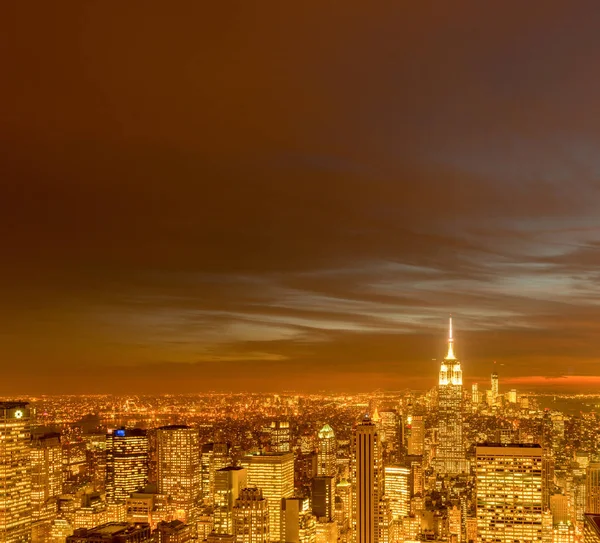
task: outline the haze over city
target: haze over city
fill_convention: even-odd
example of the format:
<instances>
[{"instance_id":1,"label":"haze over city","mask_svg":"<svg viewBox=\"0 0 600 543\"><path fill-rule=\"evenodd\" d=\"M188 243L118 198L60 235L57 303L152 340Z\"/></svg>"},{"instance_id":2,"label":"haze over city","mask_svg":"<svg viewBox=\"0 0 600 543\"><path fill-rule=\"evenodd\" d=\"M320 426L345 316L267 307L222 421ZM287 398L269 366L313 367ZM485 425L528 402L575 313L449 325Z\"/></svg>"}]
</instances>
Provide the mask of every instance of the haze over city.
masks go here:
<instances>
[{"instance_id":1,"label":"haze over city","mask_svg":"<svg viewBox=\"0 0 600 543\"><path fill-rule=\"evenodd\" d=\"M115 392L160 393L164 392L321 390L346 391L428 389L435 384L445 345L447 318L452 313L465 384L486 381L495 369L507 387L532 390L597 391L600 282L600 220L598 98L600 91L600 9L597 2L458 3L346 2L342 5L179 3L173 5L120 3L117 17L104 3L10 3L0 19L3 83L0 87L1 146L0 240L3 250L0 271L0 354L3 370L1 395Z\"/></svg>"}]
</instances>

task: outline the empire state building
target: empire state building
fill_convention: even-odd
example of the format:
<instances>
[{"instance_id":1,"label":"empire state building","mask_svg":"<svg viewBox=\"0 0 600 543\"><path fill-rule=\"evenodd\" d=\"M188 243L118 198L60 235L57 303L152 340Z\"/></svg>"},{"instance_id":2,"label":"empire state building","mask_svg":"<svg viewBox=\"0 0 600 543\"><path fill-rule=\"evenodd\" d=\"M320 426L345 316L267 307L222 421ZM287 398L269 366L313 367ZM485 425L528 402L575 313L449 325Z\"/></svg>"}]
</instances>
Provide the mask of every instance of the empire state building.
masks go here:
<instances>
[{"instance_id":1,"label":"empire state building","mask_svg":"<svg viewBox=\"0 0 600 543\"><path fill-rule=\"evenodd\" d=\"M436 471L444 475L455 475L467 471L468 466L465 456L465 449L463 441L463 410L462 371L460 363L454 355L454 345L452 325L452 318L450 317L449 324L448 353L442 362L439 374L438 399L438 445L435 460Z\"/></svg>"}]
</instances>

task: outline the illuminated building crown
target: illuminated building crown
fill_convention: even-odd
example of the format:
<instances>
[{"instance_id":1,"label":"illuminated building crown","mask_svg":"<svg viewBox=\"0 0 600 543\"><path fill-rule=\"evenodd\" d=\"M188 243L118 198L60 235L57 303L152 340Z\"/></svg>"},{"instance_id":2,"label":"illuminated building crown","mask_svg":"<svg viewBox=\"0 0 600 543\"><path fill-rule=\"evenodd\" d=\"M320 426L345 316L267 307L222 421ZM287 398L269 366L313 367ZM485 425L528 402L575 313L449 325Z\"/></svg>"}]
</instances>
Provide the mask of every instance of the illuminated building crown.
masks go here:
<instances>
[{"instance_id":1,"label":"illuminated building crown","mask_svg":"<svg viewBox=\"0 0 600 543\"><path fill-rule=\"evenodd\" d=\"M448 349L447 354L442 362L439 375L439 385L462 385L462 372L460 364L454 353L454 345L452 322L452 317L449 317L449 324Z\"/></svg>"},{"instance_id":2,"label":"illuminated building crown","mask_svg":"<svg viewBox=\"0 0 600 543\"><path fill-rule=\"evenodd\" d=\"M333 430L329 424L325 424L321 429L318 434L319 439L330 439L335 437L334 431Z\"/></svg>"}]
</instances>

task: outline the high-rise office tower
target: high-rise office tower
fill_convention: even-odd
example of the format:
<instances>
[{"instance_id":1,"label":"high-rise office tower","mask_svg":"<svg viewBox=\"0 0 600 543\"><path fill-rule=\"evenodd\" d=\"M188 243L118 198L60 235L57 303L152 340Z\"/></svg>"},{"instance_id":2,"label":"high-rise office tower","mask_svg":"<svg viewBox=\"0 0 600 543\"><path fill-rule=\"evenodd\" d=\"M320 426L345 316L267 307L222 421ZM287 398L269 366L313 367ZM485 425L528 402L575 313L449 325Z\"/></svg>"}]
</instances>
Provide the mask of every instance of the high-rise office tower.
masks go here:
<instances>
[{"instance_id":1,"label":"high-rise office tower","mask_svg":"<svg viewBox=\"0 0 600 543\"><path fill-rule=\"evenodd\" d=\"M481 397L478 385L478 383L473 383L472 386L471 401L473 405L478 405L481 401Z\"/></svg>"},{"instance_id":2,"label":"high-rise office tower","mask_svg":"<svg viewBox=\"0 0 600 543\"><path fill-rule=\"evenodd\" d=\"M285 543L315 543L316 535L316 518L311 512L310 504L308 498L294 497L284 499L282 503L283 515L283 521L285 528Z\"/></svg>"},{"instance_id":3,"label":"high-rise office tower","mask_svg":"<svg viewBox=\"0 0 600 543\"><path fill-rule=\"evenodd\" d=\"M269 517L270 510L268 500L264 497L261 489L257 488L246 488L241 490L239 497L236 499L233 511L233 516L234 534L236 543L267 543L280 540L280 530L277 531L276 539L271 539L270 534L270 529L271 525Z\"/></svg>"},{"instance_id":4,"label":"high-rise office tower","mask_svg":"<svg viewBox=\"0 0 600 543\"><path fill-rule=\"evenodd\" d=\"M157 431L157 459L158 493L169 496L173 503L177 519L192 525L193 529L196 519L201 498L200 461L200 454L199 433L198 429L183 425L162 426Z\"/></svg>"},{"instance_id":5,"label":"high-rise office tower","mask_svg":"<svg viewBox=\"0 0 600 543\"><path fill-rule=\"evenodd\" d=\"M424 485L423 456L406 456L406 465L410 468L411 472L409 481L411 498L417 495L421 496L423 495Z\"/></svg>"},{"instance_id":6,"label":"high-rise office tower","mask_svg":"<svg viewBox=\"0 0 600 543\"><path fill-rule=\"evenodd\" d=\"M57 498L62 494L62 451L59 433L33 434L31 444L31 495L32 517L33 524L32 529L32 542L45 542L50 536L51 521L56 517L57 507Z\"/></svg>"},{"instance_id":7,"label":"high-rise office tower","mask_svg":"<svg viewBox=\"0 0 600 543\"><path fill-rule=\"evenodd\" d=\"M273 421L271 424L270 443L272 452L287 452L291 451L291 430L289 421Z\"/></svg>"},{"instance_id":8,"label":"high-rise office tower","mask_svg":"<svg viewBox=\"0 0 600 543\"><path fill-rule=\"evenodd\" d=\"M62 492L62 453L60 435L59 433L46 433L32 436L31 447L31 475L32 491L31 498L33 510L33 517L36 518L38 514L43 508L45 503L49 500L58 497Z\"/></svg>"},{"instance_id":9,"label":"high-rise office tower","mask_svg":"<svg viewBox=\"0 0 600 543\"><path fill-rule=\"evenodd\" d=\"M385 410L380 412L380 427L382 431L382 438L385 438L385 443L386 449L390 454L394 454L399 449L400 443L400 437L401 419L395 410Z\"/></svg>"},{"instance_id":10,"label":"high-rise office tower","mask_svg":"<svg viewBox=\"0 0 600 543\"><path fill-rule=\"evenodd\" d=\"M202 496L205 503L213 506L215 497L215 476L216 472L230 464L229 447L228 443L219 442L215 443L206 443L202 446L201 463Z\"/></svg>"},{"instance_id":11,"label":"high-rise office tower","mask_svg":"<svg viewBox=\"0 0 600 543\"><path fill-rule=\"evenodd\" d=\"M398 520L402 517L408 516L410 512L410 497L411 499L410 486L411 468L400 465L393 465L391 466L385 466L384 470L385 476L385 493L389 501L389 505L393 520Z\"/></svg>"},{"instance_id":12,"label":"high-rise office tower","mask_svg":"<svg viewBox=\"0 0 600 543\"><path fill-rule=\"evenodd\" d=\"M0 507L0 542L5 543L27 543L31 541L31 525L32 517L31 494L30 427L30 410L27 402L0 402L0 490L1 494Z\"/></svg>"},{"instance_id":13,"label":"high-rise office tower","mask_svg":"<svg viewBox=\"0 0 600 543\"><path fill-rule=\"evenodd\" d=\"M580 474L573 477L572 483L570 486L569 493L575 516L575 520L579 523L583 523L583 516L586 511L587 502L586 501L586 478L584 474Z\"/></svg>"},{"instance_id":14,"label":"high-rise office tower","mask_svg":"<svg viewBox=\"0 0 600 543\"><path fill-rule=\"evenodd\" d=\"M215 494L214 531L217 533L233 534L233 507L242 489L247 487L247 472L245 468L238 466L228 466L215 472Z\"/></svg>"},{"instance_id":15,"label":"high-rise office tower","mask_svg":"<svg viewBox=\"0 0 600 543\"><path fill-rule=\"evenodd\" d=\"M366 416L356 428L355 442L356 486L356 543L379 543L379 504L383 491L383 471L378 426Z\"/></svg>"},{"instance_id":16,"label":"high-rise office tower","mask_svg":"<svg viewBox=\"0 0 600 543\"><path fill-rule=\"evenodd\" d=\"M335 499L336 489L335 478L330 476L317 476L311 481L312 487L311 497L312 505L312 512L319 520L330 521L334 520L335 512Z\"/></svg>"},{"instance_id":17,"label":"high-rise office tower","mask_svg":"<svg viewBox=\"0 0 600 543\"><path fill-rule=\"evenodd\" d=\"M424 449L424 442L425 430L424 419L422 415L413 415L415 416L410 416L408 422L410 426L410 434L407 441L407 449L408 455L423 455Z\"/></svg>"},{"instance_id":18,"label":"high-rise office tower","mask_svg":"<svg viewBox=\"0 0 600 543\"><path fill-rule=\"evenodd\" d=\"M148 479L148 442L146 431L138 428L134 429L119 428L106 436L106 498L109 503L124 502L131 494L145 487Z\"/></svg>"},{"instance_id":19,"label":"high-rise office tower","mask_svg":"<svg viewBox=\"0 0 600 543\"><path fill-rule=\"evenodd\" d=\"M352 484L345 479L336 485L336 519L341 529L346 529L349 525L352 512L352 501L353 496L352 491Z\"/></svg>"},{"instance_id":20,"label":"high-rise office tower","mask_svg":"<svg viewBox=\"0 0 600 543\"><path fill-rule=\"evenodd\" d=\"M589 464L586 470L586 502L585 513L600 514L600 463L594 462Z\"/></svg>"},{"instance_id":21,"label":"high-rise office tower","mask_svg":"<svg viewBox=\"0 0 600 543\"><path fill-rule=\"evenodd\" d=\"M452 318L450 318L449 325L448 352L442 363L439 375L438 398L438 444L435 461L435 466L438 472L445 475L455 475L467 471L467 466L463 436L463 409L462 372L460 362L455 358L452 324Z\"/></svg>"},{"instance_id":22,"label":"high-rise office tower","mask_svg":"<svg viewBox=\"0 0 600 543\"><path fill-rule=\"evenodd\" d=\"M540 445L518 444L511 445L485 444L476 447L476 496L478 531L478 542L483 543L512 543L516 541L523 543L542 542L543 482L543 451Z\"/></svg>"},{"instance_id":23,"label":"high-rise office tower","mask_svg":"<svg viewBox=\"0 0 600 543\"><path fill-rule=\"evenodd\" d=\"M496 405L499 399L499 380L498 375L496 371L494 371L491 375L491 389L492 405Z\"/></svg>"},{"instance_id":24,"label":"high-rise office tower","mask_svg":"<svg viewBox=\"0 0 600 543\"><path fill-rule=\"evenodd\" d=\"M549 498L550 509L552 516L552 524L566 523L570 520L569 509L569 500L567 495L561 494L554 494Z\"/></svg>"},{"instance_id":25,"label":"high-rise office tower","mask_svg":"<svg viewBox=\"0 0 600 543\"><path fill-rule=\"evenodd\" d=\"M85 443L86 451L86 468L90 484L93 490L101 492L105 491L106 481L106 447L107 437L105 432L100 433L91 433L82 435Z\"/></svg>"},{"instance_id":26,"label":"high-rise office tower","mask_svg":"<svg viewBox=\"0 0 600 543\"><path fill-rule=\"evenodd\" d=\"M318 433L318 457L317 474L320 476L329 476L336 477L337 471L337 445L335 435L333 429L327 424L325 424Z\"/></svg>"},{"instance_id":27,"label":"high-rise office tower","mask_svg":"<svg viewBox=\"0 0 600 543\"><path fill-rule=\"evenodd\" d=\"M158 478L158 459L157 436L157 428L152 428L147 430L148 444L148 480L149 484L157 484Z\"/></svg>"},{"instance_id":28,"label":"high-rise office tower","mask_svg":"<svg viewBox=\"0 0 600 543\"><path fill-rule=\"evenodd\" d=\"M64 440L62 444L63 454L63 493L74 493L85 484L86 480L87 452L86 443L79 435L72 435L70 439Z\"/></svg>"},{"instance_id":29,"label":"high-rise office tower","mask_svg":"<svg viewBox=\"0 0 600 543\"><path fill-rule=\"evenodd\" d=\"M269 509L270 535L272 541L284 541L285 533L282 520L281 509L282 500L292 496L294 492L294 460L293 453L275 453L271 452L242 457L241 465L246 468L248 484L259 488L268 502Z\"/></svg>"},{"instance_id":30,"label":"high-rise office tower","mask_svg":"<svg viewBox=\"0 0 600 543\"><path fill-rule=\"evenodd\" d=\"M543 485L543 504L544 508L548 508L550 505L550 497L554 487L554 475L555 459L551 455L551 449L544 449L543 466L543 478L544 476Z\"/></svg>"},{"instance_id":31,"label":"high-rise office tower","mask_svg":"<svg viewBox=\"0 0 600 543\"><path fill-rule=\"evenodd\" d=\"M214 494L214 474L215 474L213 458L214 458L214 443L210 442L202 444L201 449L201 458L200 462L202 498L205 504L210 505Z\"/></svg>"}]
</instances>

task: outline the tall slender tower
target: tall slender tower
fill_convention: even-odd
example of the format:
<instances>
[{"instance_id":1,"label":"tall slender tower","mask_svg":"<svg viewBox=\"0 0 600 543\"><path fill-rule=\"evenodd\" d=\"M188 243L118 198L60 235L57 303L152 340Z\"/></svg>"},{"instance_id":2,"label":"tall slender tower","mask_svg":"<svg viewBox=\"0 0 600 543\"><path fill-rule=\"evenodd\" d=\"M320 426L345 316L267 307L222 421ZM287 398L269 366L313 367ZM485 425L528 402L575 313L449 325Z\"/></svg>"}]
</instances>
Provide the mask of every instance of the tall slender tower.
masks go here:
<instances>
[{"instance_id":1,"label":"tall slender tower","mask_svg":"<svg viewBox=\"0 0 600 543\"><path fill-rule=\"evenodd\" d=\"M30 453L31 471L31 500L33 525L32 530L32 541L46 541L50 536L50 525L56 514L56 500L62 493L62 451L59 433L38 433L32 436Z\"/></svg>"},{"instance_id":2,"label":"tall slender tower","mask_svg":"<svg viewBox=\"0 0 600 543\"><path fill-rule=\"evenodd\" d=\"M0 490L2 498L0 502L0 542L5 543L26 543L31 541L31 528L32 516L31 493L32 489L31 481L30 438L30 411L27 402L0 402L0 467Z\"/></svg>"},{"instance_id":3,"label":"tall slender tower","mask_svg":"<svg viewBox=\"0 0 600 543\"><path fill-rule=\"evenodd\" d=\"M194 526L197 518L201 496L199 428L181 425L162 426L157 430L158 484L158 493L168 495L174 507L177 519Z\"/></svg>"},{"instance_id":4,"label":"tall slender tower","mask_svg":"<svg viewBox=\"0 0 600 543\"><path fill-rule=\"evenodd\" d=\"M499 379L498 374L495 370L491 375L491 389L492 405L496 405L498 401L499 391Z\"/></svg>"},{"instance_id":5,"label":"tall slender tower","mask_svg":"<svg viewBox=\"0 0 600 543\"><path fill-rule=\"evenodd\" d=\"M335 477L337 473L337 466L336 462L337 458L336 454L337 448L335 435L333 430L329 424L325 424L318 433L318 457L317 474L320 476L328 476Z\"/></svg>"},{"instance_id":6,"label":"tall slender tower","mask_svg":"<svg viewBox=\"0 0 600 543\"><path fill-rule=\"evenodd\" d=\"M356 427L356 543L378 543L379 539L378 513L380 499L383 493L383 477L380 439L377 426L368 416Z\"/></svg>"},{"instance_id":7,"label":"tall slender tower","mask_svg":"<svg viewBox=\"0 0 600 543\"><path fill-rule=\"evenodd\" d=\"M414 416L410 415L407 421L407 429L410 424L410 434L407 440L407 449L408 455L417 455L422 456L424 452L424 443L425 427L423 415L416 415Z\"/></svg>"},{"instance_id":8,"label":"tall slender tower","mask_svg":"<svg viewBox=\"0 0 600 543\"><path fill-rule=\"evenodd\" d=\"M459 474L467 470L467 463L465 457L465 449L462 436L463 426L463 408L462 371L460 363L456 358L454 352L454 344L452 324L452 316L449 320L448 352L441 365L439 375L438 398L438 435L439 441L435 463L438 472L445 475L454 475Z\"/></svg>"}]
</instances>

